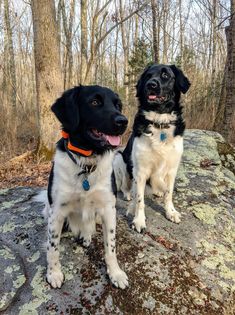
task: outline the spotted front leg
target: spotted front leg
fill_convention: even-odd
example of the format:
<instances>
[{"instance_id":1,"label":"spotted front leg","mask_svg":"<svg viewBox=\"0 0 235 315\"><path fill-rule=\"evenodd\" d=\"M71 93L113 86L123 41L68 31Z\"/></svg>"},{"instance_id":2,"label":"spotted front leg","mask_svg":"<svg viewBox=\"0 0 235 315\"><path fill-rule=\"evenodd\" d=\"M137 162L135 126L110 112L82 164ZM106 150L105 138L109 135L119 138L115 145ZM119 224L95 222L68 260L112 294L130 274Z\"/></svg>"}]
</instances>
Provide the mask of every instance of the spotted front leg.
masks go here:
<instances>
[{"instance_id":1,"label":"spotted front leg","mask_svg":"<svg viewBox=\"0 0 235 315\"><path fill-rule=\"evenodd\" d=\"M174 207L172 199L173 195L174 184L176 175L177 169L175 168L168 173L166 177L167 188L167 192L165 194L164 199L166 215L167 219L175 223L179 223L181 220L181 215Z\"/></svg>"},{"instance_id":2,"label":"spotted front leg","mask_svg":"<svg viewBox=\"0 0 235 315\"><path fill-rule=\"evenodd\" d=\"M48 220L48 230L47 253L47 279L48 283L50 283L53 288L60 288L63 282L64 278L64 276L61 270L61 265L59 259L59 246L61 233L64 221L64 217L60 215L56 209L51 208L50 210L50 214Z\"/></svg>"},{"instance_id":3,"label":"spotted front leg","mask_svg":"<svg viewBox=\"0 0 235 315\"><path fill-rule=\"evenodd\" d=\"M144 194L146 182L146 178L143 176L136 176L136 178L134 178L133 185L133 195L135 214L133 222L133 228L137 230L136 231L140 233L145 230L146 226L145 209L144 198Z\"/></svg>"},{"instance_id":4,"label":"spotted front leg","mask_svg":"<svg viewBox=\"0 0 235 315\"><path fill-rule=\"evenodd\" d=\"M104 214L102 217L102 223L104 239L105 253L105 259L107 267L107 272L111 281L115 286L123 289L127 287L128 285L128 278L125 272L120 269L117 259L116 254L116 241L115 237L116 233L116 211L115 206L105 209Z\"/></svg>"}]
</instances>

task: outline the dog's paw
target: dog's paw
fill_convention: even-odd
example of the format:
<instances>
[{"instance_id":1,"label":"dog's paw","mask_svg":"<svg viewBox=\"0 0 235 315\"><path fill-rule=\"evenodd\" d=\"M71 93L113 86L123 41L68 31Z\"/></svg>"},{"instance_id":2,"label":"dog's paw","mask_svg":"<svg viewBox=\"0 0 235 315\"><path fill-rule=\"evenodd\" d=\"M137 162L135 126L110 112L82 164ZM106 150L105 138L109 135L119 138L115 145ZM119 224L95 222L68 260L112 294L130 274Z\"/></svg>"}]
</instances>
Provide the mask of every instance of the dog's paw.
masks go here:
<instances>
[{"instance_id":1,"label":"dog's paw","mask_svg":"<svg viewBox=\"0 0 235 315\"><path fill-rule=\"evenodd\" d=\"M135 217L132 223L132 228L136 230L139 233L143 233L145 231L146 227L146 223L145 216L137 216L139 217Z\"/></svg>"},{"instance_id":2,"label":"dog's paw","mask_svg":"<svg viewBox=\"0 0 235 315\"><path fill-rule=\"evenodd\" d=\"M166 194L164 192L160 191L154 191L153 196L155 198L161 198Z\"/></svg>"},{"instance_id":3,"label":"dog's paw","mask_svg":"<svg viewBox=\"0 0 235 315\"><path fill-rule=\"evenodd\" d=\"M83 247L88 248L90 246L91 242L91 237L89 238L83 239L82 243Z\"/></svg>"},{"instance_id":4,"label":"dog's paw","mask_svg":"<svg viewBox=\"0 0 235 315\"><path fill-rule=\"evenodd\" d=\"M80 235L77 239L77 243L82 246L86 248L88 248L90 246L91 242L91 236L89 237L84 237Z\"/></svg>"},{"instance_id":5,"label":"dog's paw","mask_svg":"<svg viewBox=\"0 0 235 315\"><path fill-rule=\"evenodd\" d=\"M127 286L128 288L128 278L125 272L119 268L109 273L109 276L110 280L114 286L118 288L125 289Z\"/></svg>"},{"instance_id":6,"label":"dog's paw","mask_svg":"<svg viewBox=\"0 0 235 315\"><path fill-rule=\"evenodd\" d=\"M61 270L59 269L56 269L52 270L48 270L47 273L46 278L48 283L54 288L61 288L62 284L64 280L64 276Z\"/></svg>"},{"instance_id":7,"label":"dog's paw","mask_svg":"<svg viewBox=\"0 0 235 315\"><path fill-rule=\"evenodd\" d=\"M173 222L176 223L180 223L181 221L181 214L177 211L175 209L171 209L166 211L166 215L167 219L168 219Z\"/></svg>"}]
</instances>

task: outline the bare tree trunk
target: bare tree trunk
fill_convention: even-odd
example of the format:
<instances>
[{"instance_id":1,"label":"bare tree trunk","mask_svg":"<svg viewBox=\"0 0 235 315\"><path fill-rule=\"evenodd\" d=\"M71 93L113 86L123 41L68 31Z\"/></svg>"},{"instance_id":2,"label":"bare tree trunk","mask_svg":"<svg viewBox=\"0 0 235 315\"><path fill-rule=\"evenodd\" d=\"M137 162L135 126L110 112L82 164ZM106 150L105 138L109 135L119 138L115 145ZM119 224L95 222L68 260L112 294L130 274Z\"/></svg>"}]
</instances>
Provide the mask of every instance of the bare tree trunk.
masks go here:
<instances>
[{"instance_id":1,"label":"bare tree trunk","mask_svg":"<svg viewBox=\"0 0 235 315\"><path fill-rule=\"evenodd\" d=\"M69 20L67 24L67 19L64 0L60 0L61 2L62 15L64 31L66 42L66 50L65 61L64 72L65 70L64 77L64 89L68 88L72 86L72 71L73 65L72 46L72 32L74 19L75 7L75 0L71 0L70 3L70 9Z\"/></svg>"},{"instance_id":2,"label":"bare tree trunk","mask_svg":"<svg viewBox=\"0 0 235 315\"><path fill-rule=\"evenodd\" d=\"M16 112L16 77L15 60L12 35L12 30L10 21L9 6L9 2L8 0L4 0L4 19L6 30L6 49L8 62L7 63L8 65L7 70L7 75L9 78L9 87L10 100L13 111L13 113Z\"/></svg>"},{"instance_id":3,"label":"bare tree trunk","mask_svg":"<svg viewBox=\"0 0 235 315\"><path fill-rule=\"evenodd\" d=\"M69 46L68 55L68 87L72 87L73 83L73 59L72 44L73 26L74 22L75 12L75 0L71 0L70 13L69 21L68 34L68 48Z\"/></svg>"},{"instance_id":4,"label":"bare tree trunk","mask_svg":"<svg viewBox=\"0 0 235 315\"><path fill-rule=\"evenodd\" d=\"M19 52L18 55L20 55L20 59L18 63L18 76L21 78L25 77L24 76L24 70L23 72L24 67L23 66L26 58L24 56L22 38L22 32L19 31L17 32ZM18 89L17 87L18 92L22 97L23 93L23 86L22 82L23 81L19 82ZM23 102L24 109L25 111L26 102Z\"/></svg>"},{"instance_id":5,"label":"bare tree trunk","mask_svg":"<svg viewBox=\"0 0 235 315\"><path fill-rule=\"evenodd\" d=\"M59 0L57 9L56 20L57 24L58 36L59 45L60 59L61 62L61 50L62 34L62 30L61 23L62 11L61 13L62 9L61 2L63 0Z\"/></svg>"},{"instance_id":6,"label":"bare tree trunk","mask_svg":"<svg viewBox=\"0 0 235 315\"><path fill-rule=\"evenodd\" d=\"M217 19L216 17L217 13L217 0L213 0L212 9L212 20L211 24L212 30L212 50L211 63L212 61L211 67L211 71L212 79L211 77L212 83L212 89L216 88L215 87L216 75L216 61L217 43L216 29Z\"/></svg>"},{"instance_id":7,"label":"bare tree trunk","mask_svg":"<svg viewBox=\"0 0 235 315\"><path fill-rule=\"evenodd\" d=\"M159 44L158 37L159 29L157 33L157 22L156 24L157 16L157 9L156 0L151 0L152 18L152 25L153 43L153 59L155 63L159 63Z\"/></svg>"},{"instance_id":8,"label":"bare tree trunk","mask_svg":"<svg viewBox=\"0 0 235 315\"><path fill-rule=\"evenodd\" d=\"M92 19L91 27L90 46L90 54L89 58L87 58L85 75L84 76L83 83L89 83L91 79L90 77L91 77L92 68L95 63L100 46L105 38L106 38L110 31L107 31L102 37L98 36L99 32L98 31L98 22L101 15L103 14L103 18L102 20L102 24L107 16L107 14L108 13L104 12L107 7L112 1L113 0L106 0L106 1L102 7L100 9L100 1L98 0L94 12Z\"/></svg>"},{"instance_id":9,"label":"bare tree trunk","mask_svg":"<svg viewBox=\"0 0 235 315\"><path fill-rule=\"evenodd\" d=\"M163 23L162 21L163 29L163 63L167 63L168 61L168 45L169 47L168 39L167 28L169 13L169 2L167 1L163 1L163 8L162 6L163 14Z\"/></svg>"},{"instance_id":10,"label":"bare tree trunk","mask_svg":"<svg viewBox=\"0 0 235 315\"><path fill-rule=\"evenodd\" d=\"M8 89L9 89L7 82L8 65L8 61L7 36L6 32L4 32L4 43L3 60L3 76L1 90L2 90L3 100L2 98L3 104L4 104L8 105L9 101L8 100L9 93ZM6 107L8 107L7 105Z\"/></svg>"},{"instance_id":11,"label":"bare tree trunk","mask_svg":"<svg viewBox=\"0 0 235 315\"><path fill-rule=\"evenodd\" d=\"M139 35L138 37L139 30L139 26L138 28L139 22L139 17L136 13L135 17L135 21L134 28L135 28L134 35L134 44L133 42L134 46L134 48L135 50L138 42Z\"/></svg>"},{"instance_id":12,"label":"bare tree trunk","mask_svg":"<svg viewBox=\"0 0 235 315\"><path fill-rule=\"evenodd\" d=\"M182 17L182 0L179 0L179 15L180 31L180 63L181 65L180 64L182 71L184 68L184 33Z\"/></svg>"},{"instance_id":13,"label":"bare tree trunk","mask_svg":"<svg viewBox=\"0 0 235 315\"><path fill-rule=\"evenodd\" d=\"M118 50L118 30L119 30L117 27L116 31L115 44L114 59L114 76L115 84L114 84L116 92L118 89L118 62L117 58Z\"/></svg>"},{"instance_id":14,"label":"bare tree trunk","mask_svg":"<svg viewBox=\"0 0 235 315\"><path fill-rule=\"evenodd\" d=\"M212 2L211 15L211 20L212 36L211 34L212 40L212 47L211 66L211 85L212 97L209 97L208 100L211 104L212 113L212 117L213 121L214 121L216 113L216 105L218 105L216 101L214 101L214 97L216 89L216 77L217 73L216 68L216 63L217 43L217 34L216 30L217 26L217 0L213 0ZM205 105L208 106L208 104Z\"/></svg>"},{"instance_id":15,"label":"bare tree trunk","mask_svg":"<svg viewBox=\"0 0 235 315\"><path fill-rule=\"evenodd\" d=\"M92 69L92 67L95 62L96 58L99 48L100 45L99 44L96 48L96 40L95 42L96 36L98 22L99 12L99 4L100 2L98 0L92 20L91 29L90 48L90 55L88 59L87 57L87 61L85 66L82 67L87 69L84 72L84 78L83 75L83 71L82 74L82 83L88 84L89 82L90 84L90 77ZM85 41L84 39L84 43L85 45Z\"/></svg>"},{"instance_id":16,"label":"bare tree trunk","mask_svg":"<svg viewBox=\"0 0 235 315\"><path fill-rule=\"evenodd\" d=\"M222 129L223 134L228 140L232 140L232 136L234 136L234 130L231 125L235 123L233 120L235 117L234 115L235 111L235 0L231 0L231 13L230 26L226 27L227 49L227 64L226 87L226 99L224 117L223 122L223 131Z\"/></svg>"},{"instance_id":17,"label":"bare tree trunk","mask_svg":"<svg viewBox=\"0 0 235 315\"><path fill-rule=\"evenodd\" d=\"M31 3L33 19L34 39L35 68L36 76L36 80L37 102L39 110L39 134L40 134L38 150L39 155L43 156L48 159L50 159L54 150L54 144L59 135L59 124L52 113L50 108L57 97L59 97L63 89L62 78L59 55L59 47L58 34L56 24L55 5L53 0L32 0Z\"/></svg>"},{"instance_id":18,"label":"bare tree trunk","mask_svg":"<svg viewBox=\"0 0 235 315\"><path fill-rule=\"evenodd\" d=\"M221 90L219 102L215 115L214 126L214 130L221 132L223 128L223 119L225 111L226 93L226 82L227 66L225 66L224 73Z\"/></svg>"},{"instance_id":19,"label":"bare tree trunk","mask_svg":"<svg viewBox=\"0 0 235 315\"><path fill-rule=\"evenodd\" d=\"M88 35L87 16L88 4L87 0L82 0L80 1L81 9L81 56L80 75L80 83L83 83L85 78L86 68L86 67L88 60L88 46L87 48L88 42Z\"/></svg>"},{"instance_id":20,"label":"bare tree trunk","mask_svg":"<svg viewBox=\"0 0 235 315\"><path fill-rule=\"evenodd\" d=\"M129 56L129 33L125 28L125 24L123 23L122 22L120 26L121 30L122 43L124 58L124 77L125 95L125 100L128 105L129 103L129 76L128 78L129 70L129 62L128 64ZM123 5L122 0L119 0L119 4L120 18L122 21L124 18L123 9Z\"/></svg>"}]
</instances>

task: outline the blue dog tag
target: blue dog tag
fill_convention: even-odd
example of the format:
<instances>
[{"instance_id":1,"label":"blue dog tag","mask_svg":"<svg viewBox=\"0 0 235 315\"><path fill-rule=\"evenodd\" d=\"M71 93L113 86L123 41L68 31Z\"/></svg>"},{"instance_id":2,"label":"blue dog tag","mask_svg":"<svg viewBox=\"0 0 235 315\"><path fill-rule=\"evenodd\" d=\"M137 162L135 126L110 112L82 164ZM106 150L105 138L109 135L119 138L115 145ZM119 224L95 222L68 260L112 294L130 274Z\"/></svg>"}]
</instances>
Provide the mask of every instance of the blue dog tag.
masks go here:
<instances>
[{"instance_id":1,"label":"blue dog tag","mask_svg":"<svg viewBox=\"0 0 235 315\"><path fill-rule=\"evenodd\" d=\"M86 179L84 179L82 183L83 188L86 192L87 191L90 189L90 185L88 180Z\"/></svg>"},{"instance_id":2,"label":"blue dog tag","mask_svg":"<svg viewBox=\"0 0 235 315\"><path fill-rule=\"evenodd\" d=\"M162 141L162 142L166 140L167 138L167 134L165 132L161 132L160 135L160 141Z\"/></svg>"}]
</instances>

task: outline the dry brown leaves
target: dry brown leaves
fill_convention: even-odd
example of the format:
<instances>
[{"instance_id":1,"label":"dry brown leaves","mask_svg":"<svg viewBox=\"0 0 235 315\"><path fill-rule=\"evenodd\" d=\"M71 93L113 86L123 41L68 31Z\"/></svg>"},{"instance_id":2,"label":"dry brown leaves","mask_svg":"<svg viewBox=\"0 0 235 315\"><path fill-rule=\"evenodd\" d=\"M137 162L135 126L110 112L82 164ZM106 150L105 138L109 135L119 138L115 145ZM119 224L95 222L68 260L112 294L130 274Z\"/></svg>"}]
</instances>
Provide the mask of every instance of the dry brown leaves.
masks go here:
<instances>
[{"instance_id":1,"label":"dry brown leaves","mask_svg":"<svg viewBox=\"0 0 235 315\"><path fill-rule=\"evenodd\" d=\"M209 159L205 159L200 162L200 167L203 168L210 168L211 166L215 166L219 164L215 163L215 161Z\"/></svg>"},{"instance_id":2,"label":"dry brown leaves","mask_svg":"<svg viewBox=\"0 0 235 315\"><path fill-rule=\"evenodd\" d=\"M165 238L161 236L158 236L154 235L148 231L145 233L153 240L157 242L163 246L167 249L174 251L176 250L178 246L177 243L173 243Z\"/></svg>"},{"instance_id":3,"label":"dry brown leaves","mask_svg":"<svg viewBox=\"0 0 235 315\"><path fill-rule=\"evenodd\" d=\"M31 152L27 152L21 156L14 158L9 161L5 163L0 164L0 188L8 188L20 186L46 186L48 179L51 166L51 162L39 162L36 156Z\"/></svg>"}]
</instances>

